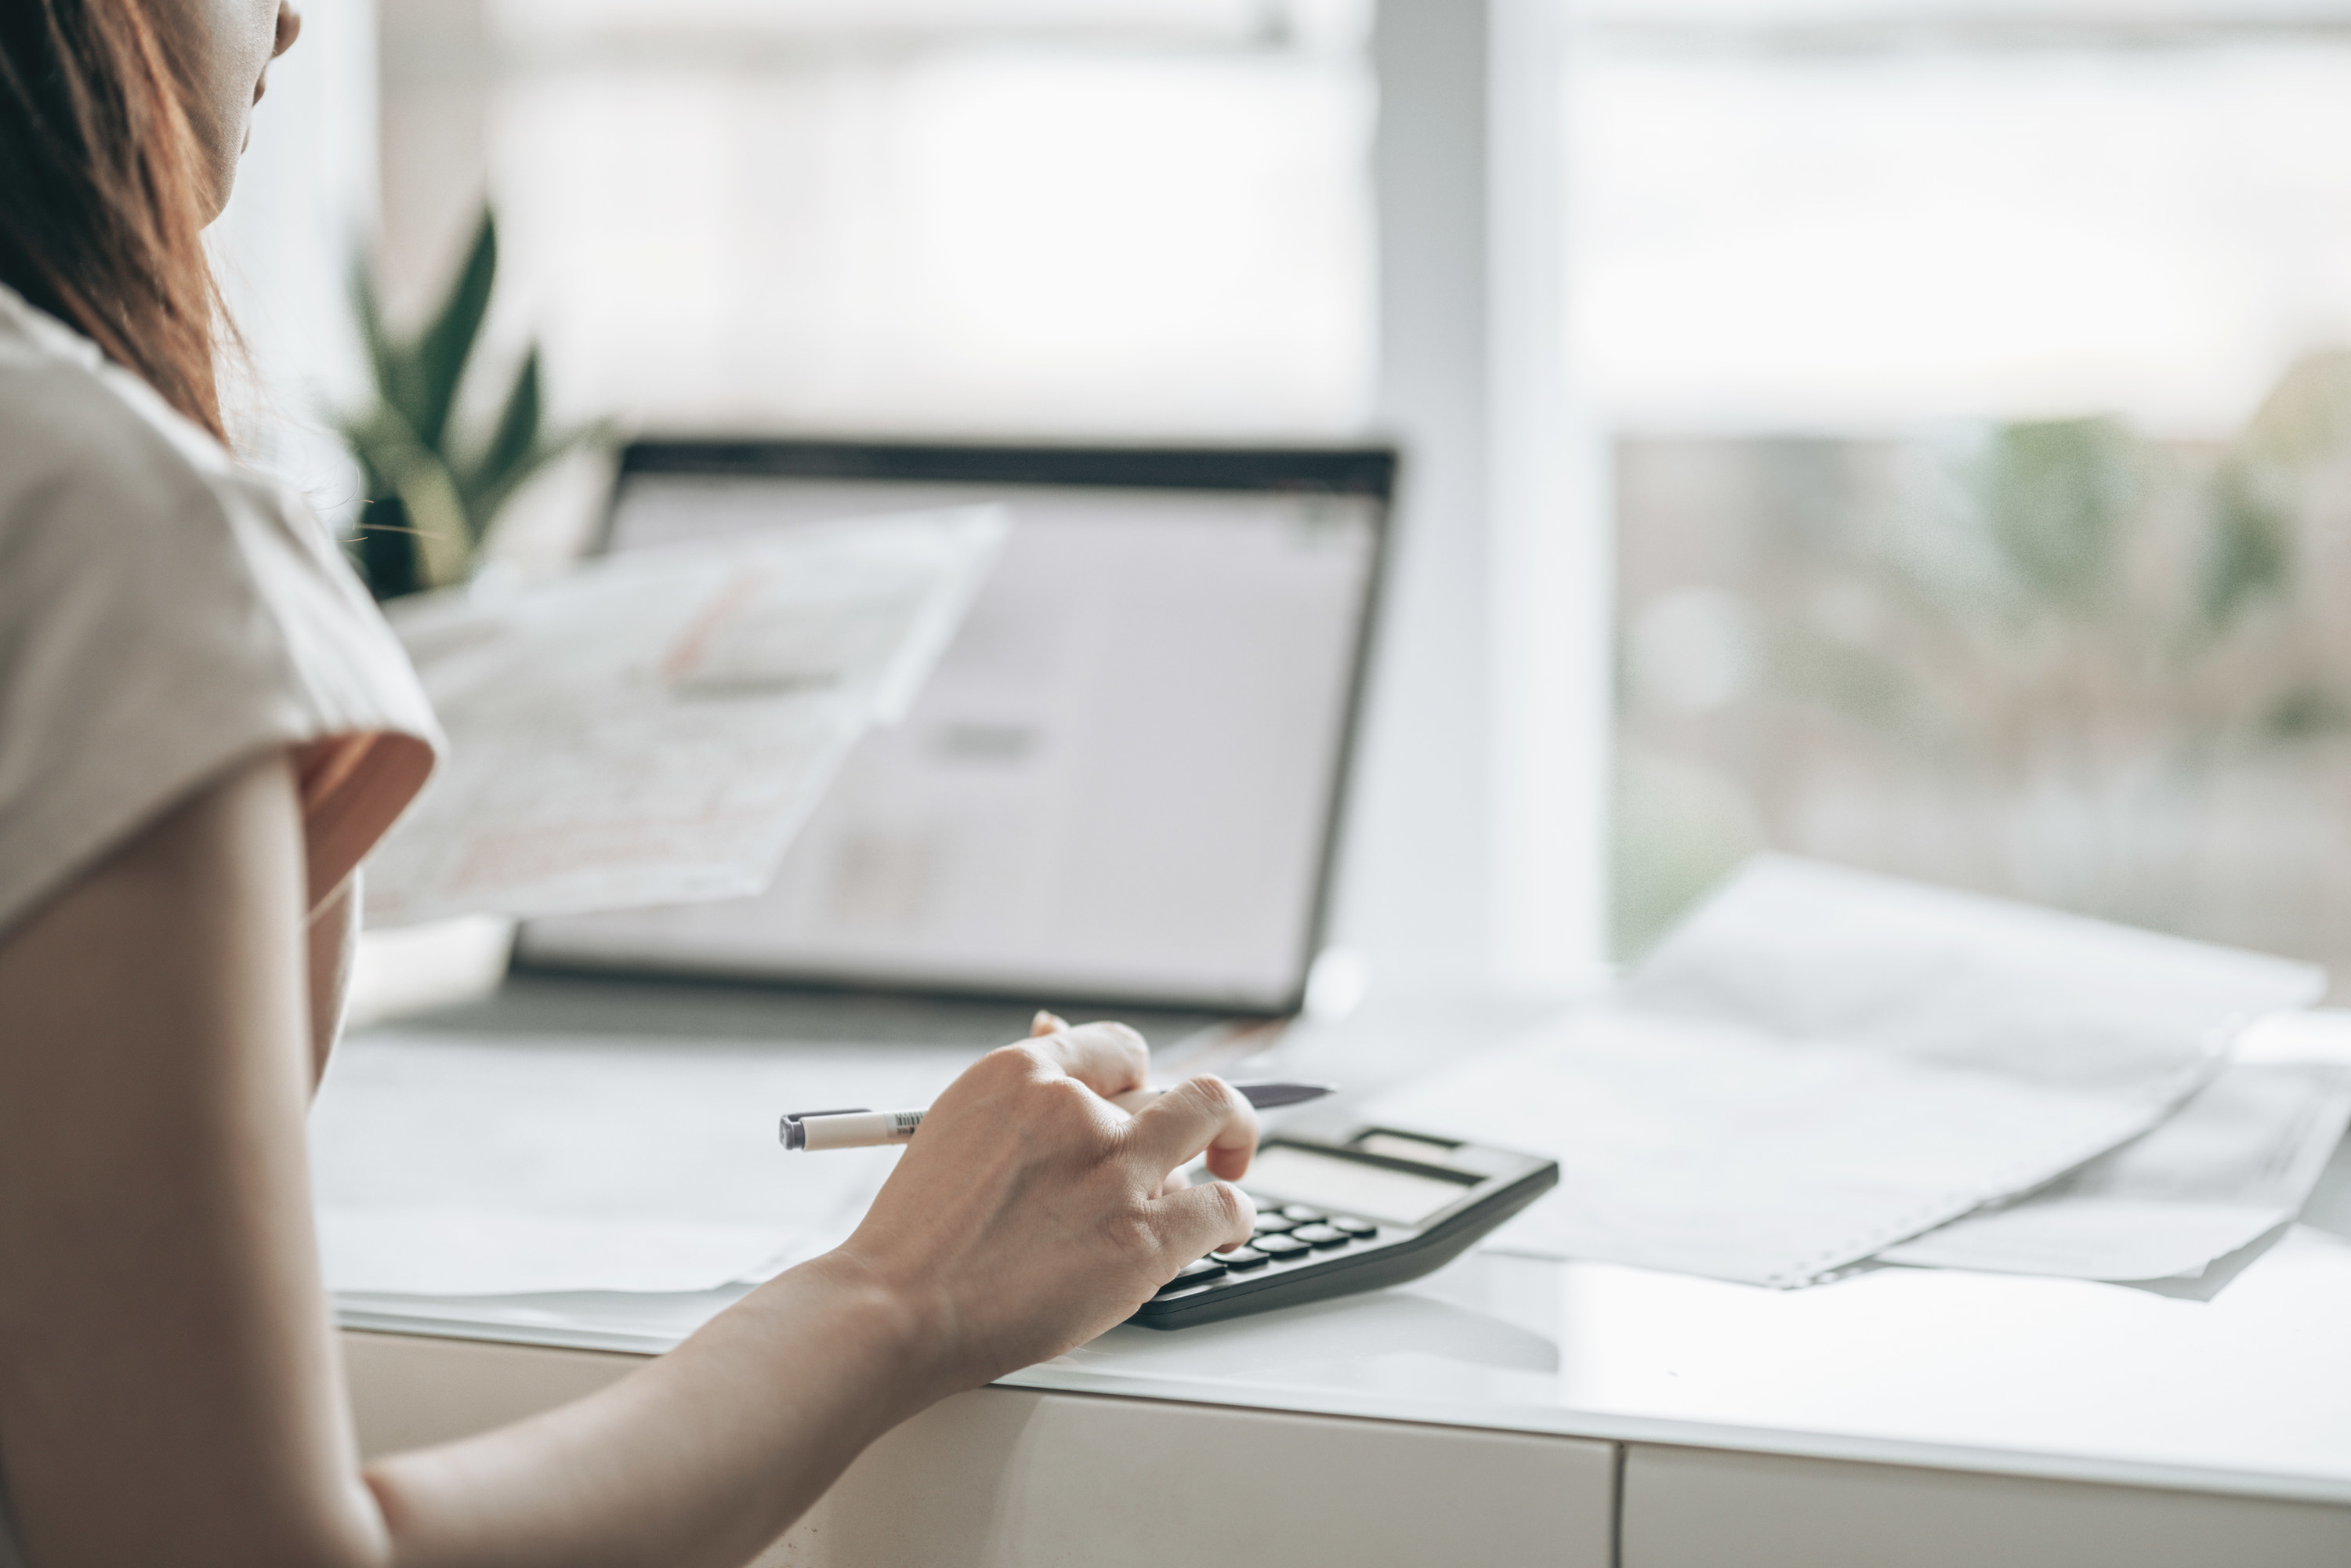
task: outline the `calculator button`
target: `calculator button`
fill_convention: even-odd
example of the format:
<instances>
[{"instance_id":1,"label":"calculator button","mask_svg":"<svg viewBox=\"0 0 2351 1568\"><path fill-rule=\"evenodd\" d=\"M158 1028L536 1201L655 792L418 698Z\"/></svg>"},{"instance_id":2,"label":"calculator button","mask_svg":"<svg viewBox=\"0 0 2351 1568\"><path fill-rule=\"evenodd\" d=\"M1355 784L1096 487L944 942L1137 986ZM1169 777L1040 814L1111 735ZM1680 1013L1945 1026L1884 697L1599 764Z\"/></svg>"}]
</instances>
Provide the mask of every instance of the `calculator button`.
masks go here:
<instances>
[{"instance_id":1,"label":"calculator button","mask_svg":"<svg viewBox=\"0 0 2351 1568\"><path fill-rule=\"evenodd\" d=\"M1258 1249L1275 1258L1286 1259L1306 1253L1310 1249L1309 1244L1290 1235L1277 1234L1259 1238L1251 1244Z\"/></svg>"},{"instance_id":2,"label":"calculator button","mask_svg":"<svg viewBox=\"0 0 2351 1568\"><path fill-rule=\"evenodd\" d=\"M1378 1226L1361 1219L1343 1217L1331 1219L1329 1223L1332 1227L1343 1232L1353 1239L1362 1239L1373 1238L1378 1234Z\"/></svg>"},{"instance_id":3,"label":"calculator button","mask_svg":"<svg viewBox=\"0 0 2351 1568\"><path fill-rule=\"evenodd\" d=\"M1242 1247L1232 1251L1215 1254L1216 1259L1229 1270L1238 1270L1261 1266L1269 1261L1269 1254L1250 1247Z\"/></svg>"},{"instance_id":4,"label":"calculator button","mask_svg":"<svg viewBox=\"0 0 2351 1568\"><path fill-rule=\"evenodd\" d=\"M1351 1239L1348 1234L1327 1224L1302 1225L1289 1234L1290 1239L1305 1242L1317 1249L1345 1246Z\"/></svg>"},{"instance_id":5,"label":"calculator button","mask_svg":"<svg viewBox=\"0 0 2351 1568\"><path fill-rule=\"evenodd\" d=\"M1210 1257L1187 1263L1158 1293L1163 1294L1194 1286L1223 1274L1228 1266L1222 1261Z\"/></svg>"},{"instance_id":6,"label":"calculator button","mask_svg":"<svg viewBox=\"0 0 2351 1568\"><path fill-rule=\"evenodd\" d=\"M1287 1218L1304 1224L1322 1222L1328 1218L1322 1212L1302 1205L1286 1205L1280 1210Z\"/></svg>"},{"instance_id":7,"label":"calculator button","mask_svg":"<svg viewBox=\"0 0 2351 1568\"><path fill-rule=\"evenodd\" d=\"M1284 1215L1275 1214L1261 1214L1255 1222L1254 1232L1260 1237L1287 1231L1295 1228L1299 1222Z\"/></svg>"}]
</instances>

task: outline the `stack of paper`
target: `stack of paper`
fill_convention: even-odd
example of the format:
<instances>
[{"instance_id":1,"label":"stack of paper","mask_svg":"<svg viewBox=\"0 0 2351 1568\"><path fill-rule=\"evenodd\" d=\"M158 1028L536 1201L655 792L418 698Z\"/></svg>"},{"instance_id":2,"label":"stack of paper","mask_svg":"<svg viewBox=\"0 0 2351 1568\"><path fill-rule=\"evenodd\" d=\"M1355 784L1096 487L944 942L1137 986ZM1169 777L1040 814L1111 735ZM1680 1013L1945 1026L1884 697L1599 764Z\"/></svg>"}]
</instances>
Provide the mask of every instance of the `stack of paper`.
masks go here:
<instances>
[{"instance_id":1,"label":"stack of paper","mask_svg":"<svg viewBox=\"0 0 2351 1568\"><path fill-rule=\"evenodd\" d=\"M2248 1030L2224 1069L2157 1128L2024 1198L1970 1216L1878 1254L1889 1262L2126 1281L2199 1277L2210 1264L2294 1218L2306 1200L2351 1120L2351 1013L2329 1010L2278 1015Z\"/></svg>"},{"instance_id":2,"label":"stack of paper","mask_svg":"<svg viewBox=\"0 0 2351 1568\"><path fill-rule=\"evenodd\" d=\"M1611 1260L1785 1287L1810 1283L1974 1211L2031 1193L2154 1128L2216 1075L2233 1040L2256 1018L2315 999L2324 977L2304 966L1804 862L1772 857L1752 863L1665 943L1613 999L1510 1047L1383 1097L1366 1119L1540 1151L1562 1162L1562 1187L1507 1232L1512 1244L1561 1256Z\"/></svg>"},{"instance_id":3,"label":"stack of paper","mask_svg":"<svg viewBox=\"0 0 2351 1568\"><path fill-rule=\"evenodd\" d=\"M506 591L460 590L395 603L392 616L451 739L450 756L420 800L368 863L366 922L375 928L468 915L539 915L740 895L761 891L849 748L868 727L903 714L994 562L1007 528L998 507L974 507L787 529L741 539L604 558L550 581Z\"/></svg>"}]
</instances>

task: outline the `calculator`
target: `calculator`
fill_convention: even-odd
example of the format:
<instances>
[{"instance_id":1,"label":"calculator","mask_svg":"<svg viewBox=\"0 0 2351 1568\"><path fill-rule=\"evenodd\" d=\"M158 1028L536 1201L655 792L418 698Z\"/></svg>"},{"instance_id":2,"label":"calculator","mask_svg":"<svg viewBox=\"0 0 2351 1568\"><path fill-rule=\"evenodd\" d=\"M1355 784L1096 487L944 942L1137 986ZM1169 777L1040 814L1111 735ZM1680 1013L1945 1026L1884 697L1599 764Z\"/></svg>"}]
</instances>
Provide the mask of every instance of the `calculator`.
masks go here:
<instances>
[{"instance_id":1,"label":"calculator","mask_svg":"<svg viewBox=\"0 0 2351 1568\"><path fill-rule=\"evenodd\" d=\"M1437 1269L1558 1184L1558 1166L1552 1160L1419 1133L1366 1124L1327 1139L1283 1134L1264 1140L1240 1187L1253 1198L1259 1213L1251 1243L1234 1251L1210 1254L1187 1264L1128 1321L1156 1329L1175 1329L1378 1288L1421 1277Z\"/></svg>"}]
</instances>

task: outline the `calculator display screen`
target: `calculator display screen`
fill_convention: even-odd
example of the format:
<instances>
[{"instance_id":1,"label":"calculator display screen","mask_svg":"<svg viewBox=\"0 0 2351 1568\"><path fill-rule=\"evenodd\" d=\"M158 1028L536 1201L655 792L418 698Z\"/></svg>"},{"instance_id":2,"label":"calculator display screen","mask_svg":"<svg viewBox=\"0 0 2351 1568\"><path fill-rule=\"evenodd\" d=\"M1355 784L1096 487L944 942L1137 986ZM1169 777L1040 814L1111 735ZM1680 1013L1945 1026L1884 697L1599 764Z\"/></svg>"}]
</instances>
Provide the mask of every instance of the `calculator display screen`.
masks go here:
<instances>
[{"instance_id":1,"label":"calculator display screen","mask_svg":"<svg viewBox=\"0 0 2351 1568\"><path fill-rule=\"evenodd\" d=\"M1460 1198L1469 1184L1433 1175L1421 1175L1278 1144L1261 1148L1242 1182L1251 1189L1348 1216L1405 1225L1414 1224Z\"/></svg>"}]
</instances>

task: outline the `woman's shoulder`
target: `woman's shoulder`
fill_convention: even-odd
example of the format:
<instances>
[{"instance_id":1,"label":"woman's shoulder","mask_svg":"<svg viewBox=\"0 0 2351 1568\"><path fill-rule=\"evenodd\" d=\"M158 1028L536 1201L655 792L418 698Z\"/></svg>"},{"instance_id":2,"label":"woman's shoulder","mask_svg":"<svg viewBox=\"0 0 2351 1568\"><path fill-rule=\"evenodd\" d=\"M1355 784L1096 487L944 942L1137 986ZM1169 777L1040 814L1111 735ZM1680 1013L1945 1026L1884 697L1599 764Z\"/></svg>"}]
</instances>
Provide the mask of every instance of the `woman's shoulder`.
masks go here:
<instances>
[{"instance_id":1,"label":"woman's shoulder","mask_svg":"<svg viewBox=\"0 0 2351 1568\"><path fill-rule=\"evenodd\" d=\"M220 445L70 331L8 296L0 298L0 936L17 914L154 811L236 759L266 749L346 738L406 737L405 748L374 746L376 788L349 806L305 794L312 840L332 839L327 883L337 882L413 792L438 737L429 705L400 646L323 527L289 489L241 469Z\"/></svg>"},{"instance_id":2,"label":"woman's shoulder","mask_svg":"<svg viewBox=\"0 0 2351 1568\"><path fill-rule=\"evenodd\" d=\"M206 649L221 675L256 700L292 704L319 733L394 728L432 737L432 716L399 645L325 527L288 486L242 466L209 434L173 412L141 378L104 359L89 341L0 287L0 649L44 634L43 627L136 626L144 641L161 645L174 634L191 649Z\"/></svg>"},{"instance_id":3,"label":"woman's shoulder","mask_svg":"<svg viewBox=\"0 0 2351 1568\"><path fill-rule=\"evenodd\" d=\"M138 377L105 360L94 345L0 287L0 550L33 531L47 547L109 548L128 534L208 518L217 523L228 502L223 487L235 470L232 459L208 434L180 415Z\"/></svg>"},{"instance_id":4,"label":"woman's shoulder","mask_svg":"<svg viewBox=\"0 0 2351 1568\"><path fill-rule=\"evenodd\" d=\"M84 579L84 588L154 593L183 604L259 599L278 613L315 622L350 620L364 638L381 624L325 527L288 486L239 464L210 434L176 413L138 376L106 360L89 341L0 287L0 557L23 582L42 577Z\"/></svg>"}]
</instances>

